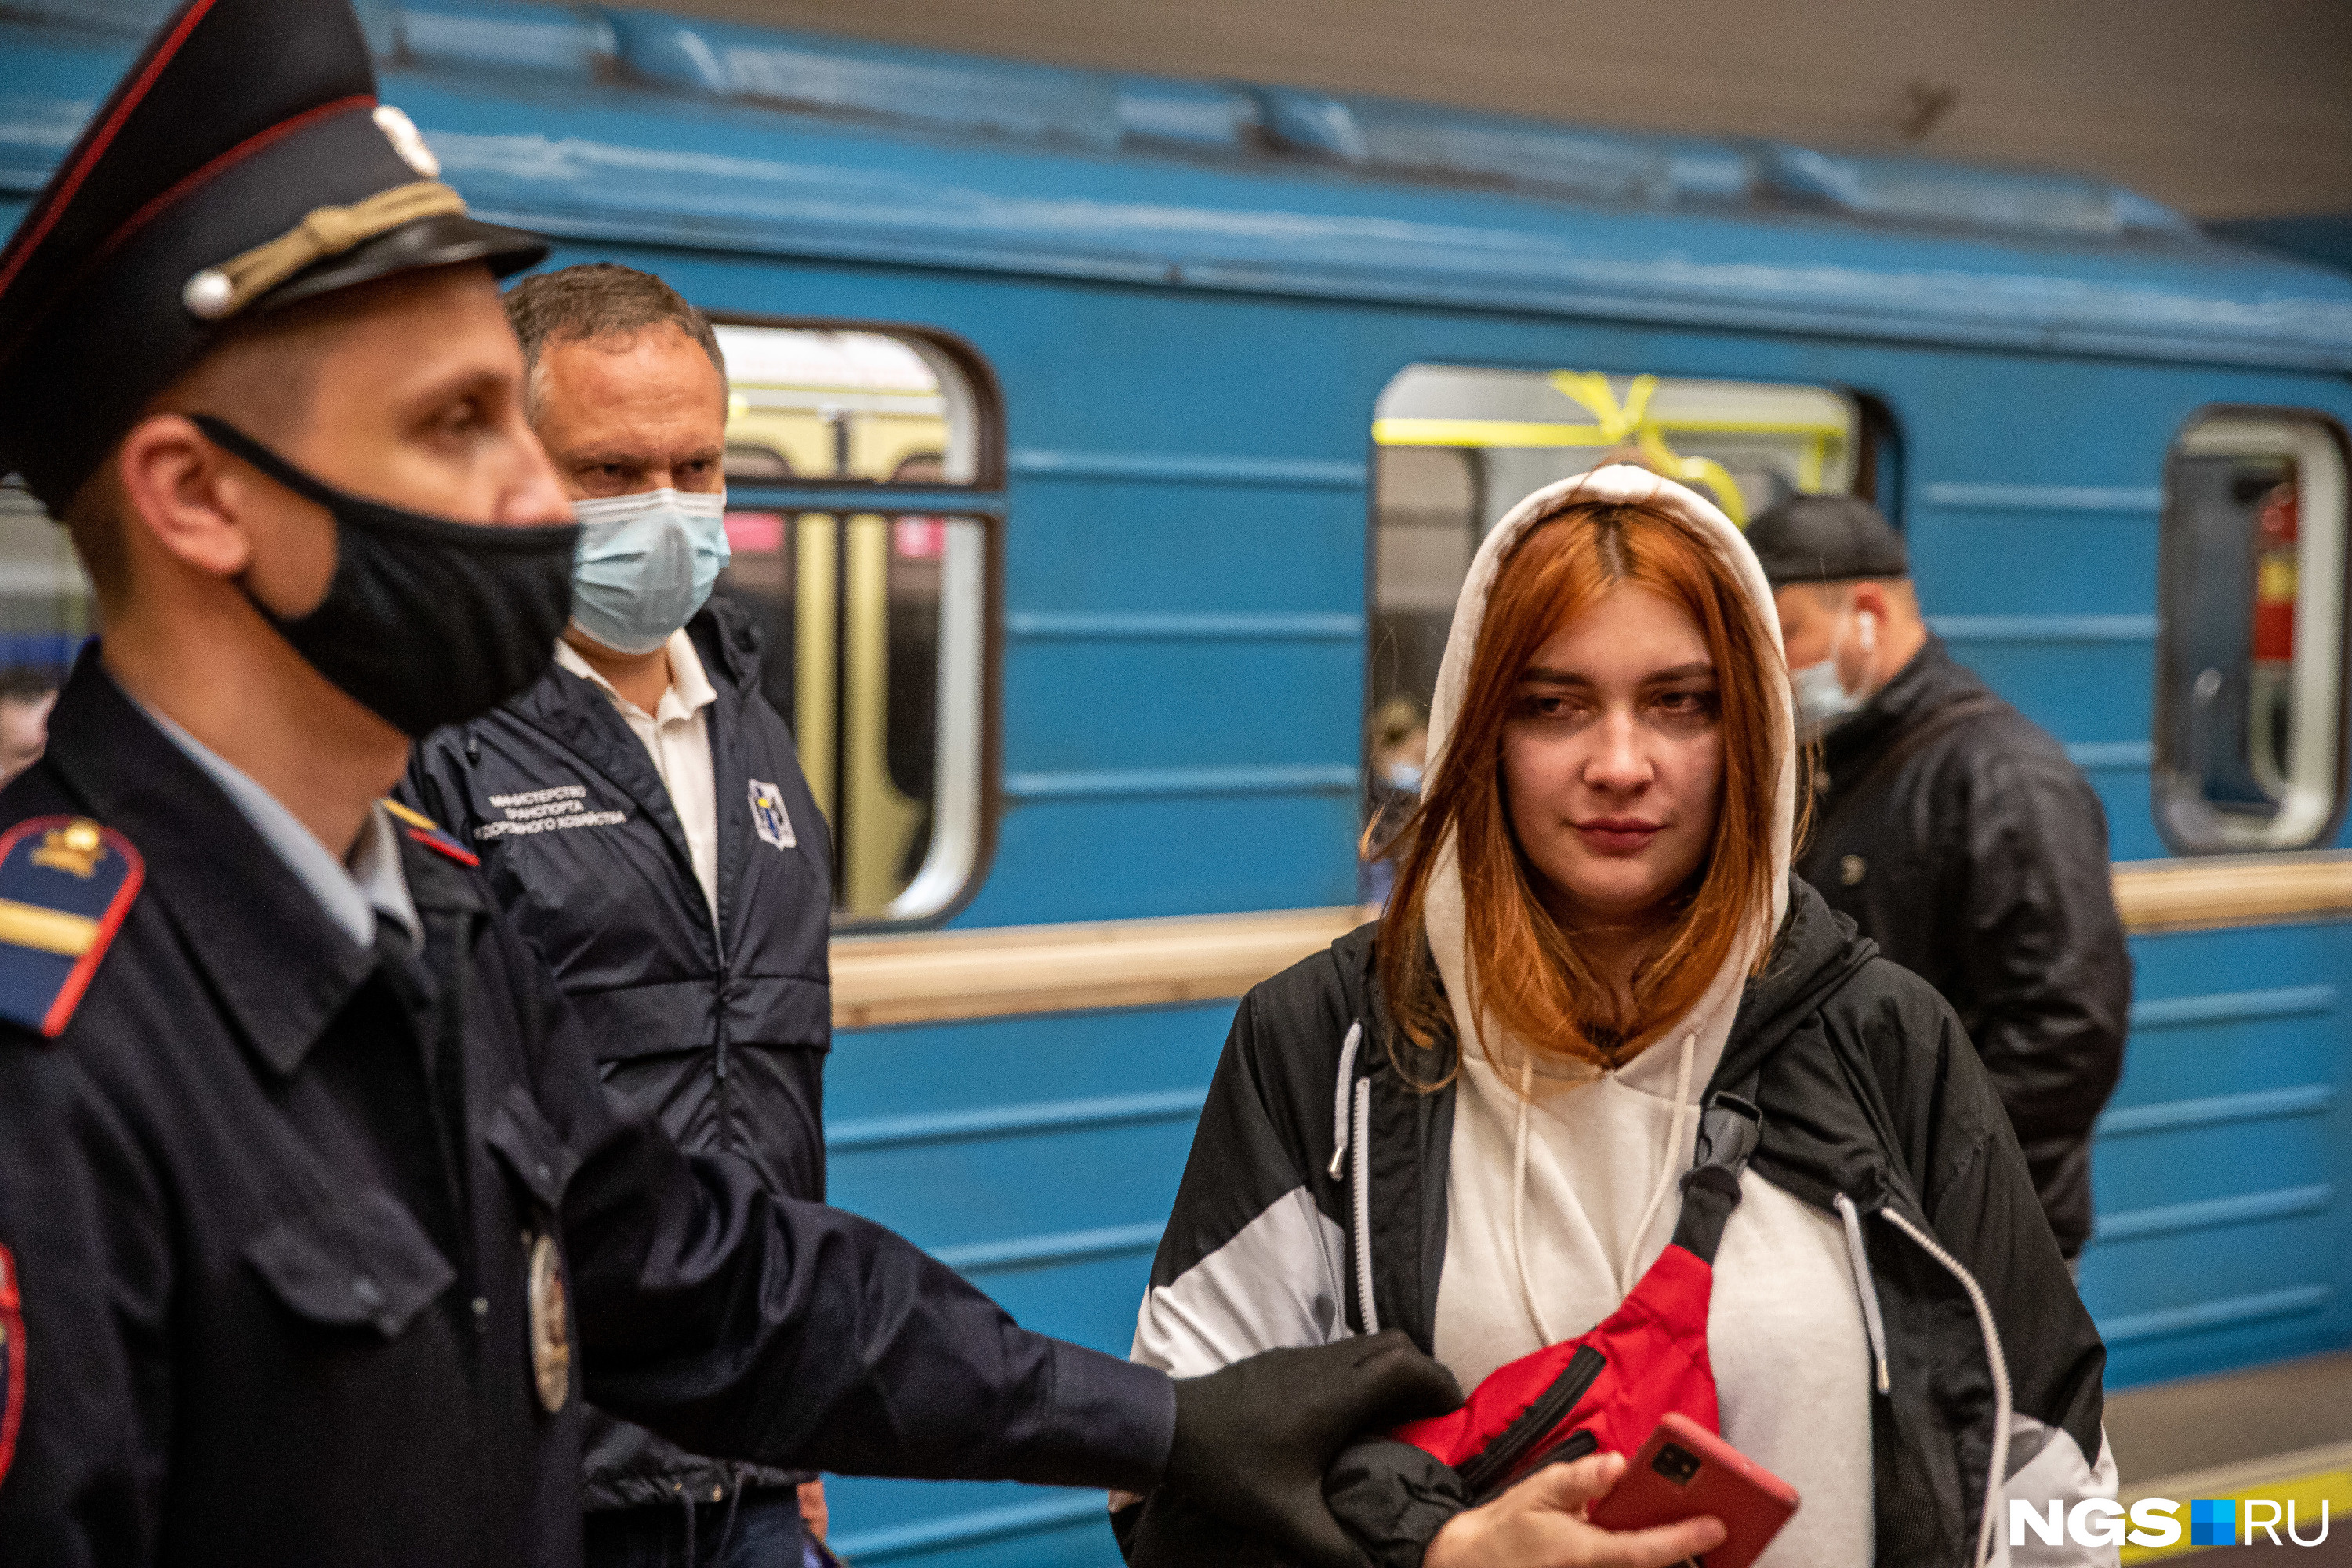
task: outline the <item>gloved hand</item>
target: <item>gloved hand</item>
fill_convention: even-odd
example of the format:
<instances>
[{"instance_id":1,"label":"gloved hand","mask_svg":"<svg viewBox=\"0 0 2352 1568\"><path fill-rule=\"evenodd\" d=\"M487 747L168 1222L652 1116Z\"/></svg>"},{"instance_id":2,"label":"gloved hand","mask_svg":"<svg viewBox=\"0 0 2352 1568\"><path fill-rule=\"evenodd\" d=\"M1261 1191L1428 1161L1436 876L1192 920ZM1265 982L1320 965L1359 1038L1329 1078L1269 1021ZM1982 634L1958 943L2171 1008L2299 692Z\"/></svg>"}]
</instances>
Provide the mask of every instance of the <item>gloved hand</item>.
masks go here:
<instances>
[{"instance_id":1,"label":"gloved hand","mask_svg":"<svg viewBox=\"0 0 2352 1568\"><path fill-rule=\"evenodd\" d=\"M1365 1557L1329 1512L1323 1495L1324 1471L1352 1438L1409 1420L1445 1414L1464 1402L1457 1384L1446 1368L1419 1352L1402 1332L1391 1331L1318 1347L1268 1351L1202 1377L1176 1380L1176 1426L1163 1483L1230 1523L1264 1539L1286 1559L1309 1568L1363 1568Z\"/></svg>"}]
</instances>

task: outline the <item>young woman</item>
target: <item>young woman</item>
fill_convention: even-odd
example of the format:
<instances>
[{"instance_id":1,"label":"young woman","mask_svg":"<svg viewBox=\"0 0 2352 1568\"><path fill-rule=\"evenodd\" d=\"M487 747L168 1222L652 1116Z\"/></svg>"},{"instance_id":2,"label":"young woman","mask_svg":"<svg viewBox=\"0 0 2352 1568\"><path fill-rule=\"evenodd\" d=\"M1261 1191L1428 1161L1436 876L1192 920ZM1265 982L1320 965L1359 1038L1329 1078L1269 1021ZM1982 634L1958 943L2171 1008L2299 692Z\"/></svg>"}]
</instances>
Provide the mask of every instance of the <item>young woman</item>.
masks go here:
<instances>
[{"instance_id":1,"label":"young woman","mask_svg":"<svg viewBox=\"0 0 2352 1568\"><path fill-rule=\"evenodd\" d=\"M2101 1428L2103 1349L2044 1222L2004 1113L1949 1009L1790 877L1795 769L1786 671L1767 584L1738 531L1699 496L1636 468L1612 467L1531 495L1486 541L1461 595L1430 718L1428 782L1386 917L1252 991L1238 1011L1139 1315L1134 1357L1182 1375L1265 1350L1401 1327L1475 1391L1465 1413L1351 1449L1326 1484L1335 1512L1383 1568L1530 1568L1672 1563L1716 1544L1713 1522L1613 1534L1581 1519L1666 1409L1696 1418L1800 1491L1802 1505L1761 1561L1788 1568L2114 1561L2114 1548L2010 1546L2005 1495L2046 1510L2116 1490ZM1230 1561L1234 1553L1158 1497L1118 1521L1138 1563Z\"/></svg>"}]
</instances>

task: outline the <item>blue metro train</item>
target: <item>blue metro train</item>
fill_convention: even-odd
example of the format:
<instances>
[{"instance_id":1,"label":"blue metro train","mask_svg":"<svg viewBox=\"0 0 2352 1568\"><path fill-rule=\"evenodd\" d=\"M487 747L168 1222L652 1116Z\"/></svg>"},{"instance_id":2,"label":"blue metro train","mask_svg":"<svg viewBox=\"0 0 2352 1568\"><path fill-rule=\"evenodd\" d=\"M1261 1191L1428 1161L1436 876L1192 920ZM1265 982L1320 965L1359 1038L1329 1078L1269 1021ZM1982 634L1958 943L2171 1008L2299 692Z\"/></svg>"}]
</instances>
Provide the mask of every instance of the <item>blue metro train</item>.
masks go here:
<instances>
[{"instance_id":1,"label":"blue metro train","mask_svg":"<svg viewBox=\"0 0 2352 1568\"><path fill-rule=\"evenodd\" d=\"M2097 1145L2099 1232L2083 1272L2119 1386L2352 1344L2352 858L2345 853L2347 463L2352 279L2222 242L2163 207L2095 181L1828 154L1791 145L1579 131L1365 99L1029 67L586 6L424 0L363 6L385 79L478 212L557 237L556 264L610 258L658 272L729 325L732 593L768 622L771 695L790 718L842 847L829 1139L833 1194L961 1267L1030 1324L1121 1352L1234 995L1356 920L1369 716L1425 700L1454 591L1476 539L1523 492L1629 443L1744 516L1794 489L1869 493L1906 529L1930 617L1958 655L2068 745L2105 801L2139 973L2128 1069ZM1114 1560L1099 1499L1000 1488L838 1482L836 1540L859 1563L1102 1565ZM0 224L13 225L157 14L140 0L13 0L0 15ZM0 653L52 660L85 631L85 592L58 537L20 493L0 491Z\"/></svg>"}]
</instances>

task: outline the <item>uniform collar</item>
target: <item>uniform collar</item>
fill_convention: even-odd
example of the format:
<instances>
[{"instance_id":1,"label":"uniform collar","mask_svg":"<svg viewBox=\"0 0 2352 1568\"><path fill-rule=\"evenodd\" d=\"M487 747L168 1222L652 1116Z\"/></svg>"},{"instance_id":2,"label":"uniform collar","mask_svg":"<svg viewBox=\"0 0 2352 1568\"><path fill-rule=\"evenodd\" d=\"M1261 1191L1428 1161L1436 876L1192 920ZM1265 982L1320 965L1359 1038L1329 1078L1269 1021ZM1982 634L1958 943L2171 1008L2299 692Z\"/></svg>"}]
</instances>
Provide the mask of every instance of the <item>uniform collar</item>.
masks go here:
<instances>
[{"instance_id":1,"label":"uniform collar","mask_svg":"<svg viewBox=\"0 0 2352 1568\"><path fill-rule=\"evenodd\" d=\"M664 646L669 662L670 682L651 717L659 724L676 718L689 718L716 700L717 694L694 643L683 627L672 633ZM554 660L563 668L595 686L614 704L639 711L566 640L558 639Z\"/></svg>"},{"instance_id":2,"label":"uniform collar","mask_svg":"<svg viewBox=\"0 0 2352 1568\"><path fill-rule=\"evenodd\" d=\"M373 952L355 942L213 777L147 718L101 668L94 643L79 661L50 717L47 763L96 820L128 836L146 862L146 894L161 902L199 967L257 1055L279 1074L291 1074L375 967ZM412 875L415 857L404 856Z\"/></svg>"},{"instance_id":3,"label":"uniform collar","mask_svg":"<svg viewBox=\"0 0 2352 1568\"><path fill-rule=\"evenodd\" d=\"M400 865L396 834L388 813L380 805L373 808L348 864L333 856L284 805L247 774L206 746L173 720L124 693L138 711L208 775L337 924L362 949L373 945L380 916L391 920L415 944L421 942L421 926Z\"/></svg>"}]
</instances>

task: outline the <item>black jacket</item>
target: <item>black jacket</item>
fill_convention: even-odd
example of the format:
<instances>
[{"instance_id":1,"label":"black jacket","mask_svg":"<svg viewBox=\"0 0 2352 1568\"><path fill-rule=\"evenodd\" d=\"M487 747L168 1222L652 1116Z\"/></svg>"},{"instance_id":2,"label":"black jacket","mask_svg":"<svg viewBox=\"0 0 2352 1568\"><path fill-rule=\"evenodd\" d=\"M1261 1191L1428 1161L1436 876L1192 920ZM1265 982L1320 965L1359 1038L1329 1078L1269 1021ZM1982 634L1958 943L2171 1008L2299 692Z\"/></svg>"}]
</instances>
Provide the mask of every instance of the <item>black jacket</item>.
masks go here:
<instances>
[{"instance_id":1,"label":"black jacket","mask_svg":"<svg viewBox=\"0 0 2352 1568\"><path fill-rule=\"evenodd\" d=\"M1890 1393L1873 1396L1876 1562L1890 1568L1979 1563L1981 1531L2008 1529L2000 1489L2043 1503L2114 1493L2102 1433L2104 1348L2040 1212L2007 1121L1951 1011L1916 977L1885 960L1801 883L1792 883L1790 911L1768 970L1748 986L1710 1089L1754 1082L1764 1129L1749 1170L1825 1213L1844 1199L1857 1210L1883 1316ZM1370 925L1253 990L1243 1003L1214 1079L1139 1320L1138 1347L1185 1375L1274 1344L1322 1342L1378 1324L1432 1349L1447 1228L1447 1175L1454 1109L1450 1040L1425 1053L1392 1037L1380 997ZM1417 1568L1425 1543L1461 1504L1433 1458L1400 1443L1354 1448L1326 1486L1336 1509L1386 1568ZM1155 1499L1119 1522L1137 1562L1207 1564L1233 1548L1190 1511ZM1368 1083L1367 1141L1335 1165L1335 1099ZM2090 1563L2084 1548L2011 1558L2012 1563ZM1449 1086L1418 1092L1398 1069L1402 1051L1412 1079Z\"/></svg>"},{"instance_id":2,"label":"black jacket","mask_svg":"<svg viewBox=\"0 0 2352 1568\"><path fill-rule=\"evenodd\" d=\"M790 732L761 693L759 633L734 607L715 600L688 627L717 696L706 715L717 791L719 910L717 931L677 815L644 747L595 685L559 667L494 714L429 738L416 751L402 795L479 852L490 889L517 931L542 956L581 1022L607 1086L690 1152L723 1151L749 1162L777 1194L818 1202L824 1197L821 1071L830 1036L828 973L831 888L825 826L803 782ZM591 1412L587 1479L591 1508L663 1503L733 1489L732 1468ZM754 819L751 801L764 791L782 805L784 827ZM788 1485L801 1475L762 1470L744 1478L753 1485Z\"/></svg>"},{"instance_id":3,"label":"black jacket","mask_svg":"<svg viewBox=\"0 0 2352 1568\"><path fill-rule=\"evenodd\" d=\"M1891 959L1927 979L1957 1012L2011 1116L2047 1216L2067 1256L2076 1255L2093 1232L2090 1145L2093 1125L2120 1076L2131 988L2131 963L2113 897L2105 818L2099 800L2058 742L1997 697L1933 638L1865 707L1826 737L1818 754L1814 826L1796 868Z\"/></svg>"},{"instance_id":4,"label":"black jacket","mask_svg":"<svg viewBox=\"0 0 2352 1568\"><path fill-rule=\"evenodd\" d=\"M1130 1487L1150 1483L1169 1451L1174 1395L1160 1374L1024 1331L945 1267L870 1223L768 1192L738 1160L689 1153L604 1091L573 1015L473 871L424 843L403 841L403 866L426 931L422 956L392 939L358 948L207 776L129 703L90 656L79 665L52 713L47 757L0 795L0 826L70 812L119 830L144 858L145 885L58 1040L0 1026L9 1095L0 1099L0 1148L41 1148L62 1167L45 1189L0 1168L0 1240L19 1265L31 1332L21 1444L0 1489L0 1560L11 1563L576 1566L581 1557L582 1394L705 1452L842 1471ZM542 1237L553 1243L571 1312L572 1386L551 1414L534 1385L529 1279Z\"/></svg>"}]
</instances>

